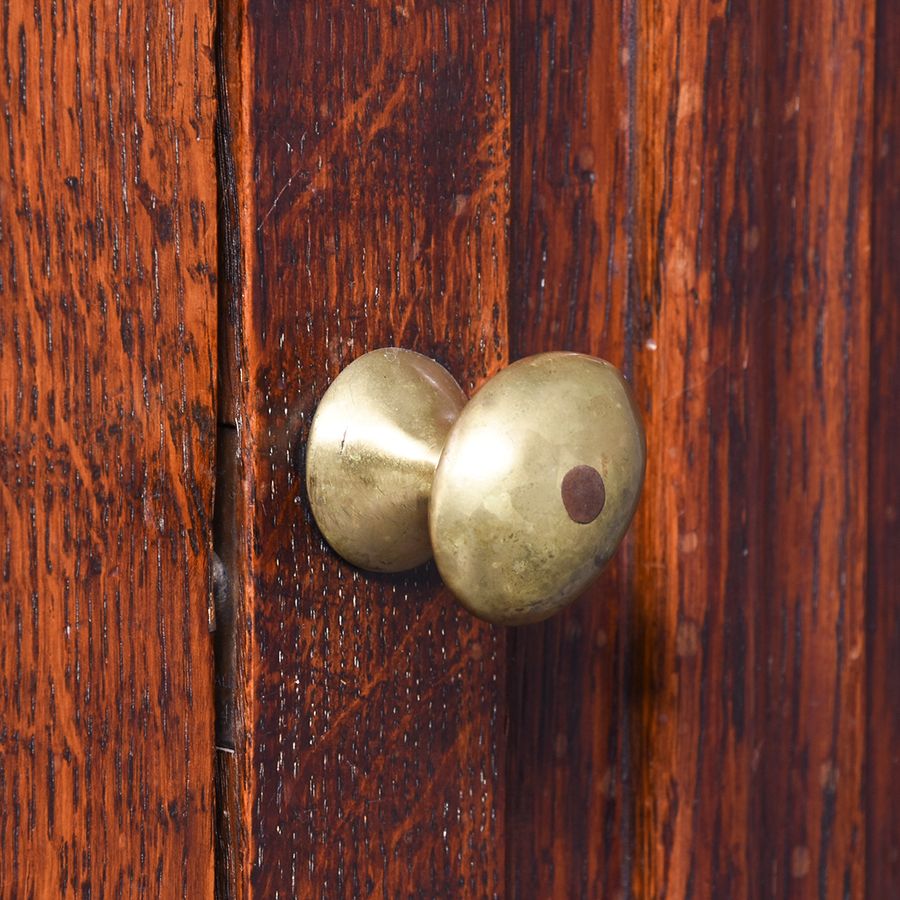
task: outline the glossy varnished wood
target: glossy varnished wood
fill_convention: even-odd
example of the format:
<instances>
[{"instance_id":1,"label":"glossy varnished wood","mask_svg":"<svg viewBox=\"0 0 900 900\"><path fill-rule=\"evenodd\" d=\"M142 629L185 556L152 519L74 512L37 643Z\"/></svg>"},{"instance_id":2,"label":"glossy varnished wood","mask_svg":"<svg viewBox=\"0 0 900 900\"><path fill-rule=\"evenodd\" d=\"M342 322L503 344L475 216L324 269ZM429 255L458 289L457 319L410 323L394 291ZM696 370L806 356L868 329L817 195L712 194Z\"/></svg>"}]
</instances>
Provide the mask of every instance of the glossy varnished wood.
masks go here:
<instances>
[{"instance_id":1,"label":"glossy varnished wood","mask_svg":"<svg viewBox=\"0 0 900 900\"><path fill-rule=\"evenodd\" d=\"M770 352L763 334L766 315L758 275L764 257L762 195L770 191L761 174L762 82L760 59L763 21L750 6L679 3L640 7L635 101L636 133L635 279L631 300L637 393L646 415L649 452L645 493L633 533L635 577L628 641L627 670L634 801L632 890L637 897L765 896L753 848L765 786L755 778L756 731L756 637L764 562L762 543L768 517L760 504L764 406L762 379Z\"/></svg>"},{"instance_id":2,"label":"glossy varnished wood","mask_svg":"<svg viewBox=\"0 0 900 900\"><path fill-rule=\"evenodd\" d=\"M532 0L346 4L189 0L172 8L40 1L6 6L0 26L4 73L0 89L0 614L0 896L211 896L215 821L219 896L890 897L900 894L900 821L891 795L900 775L898 564L898 342L897 13L887 0L623 3ZM442 361L470 392L510 358L563 347L606 356L627 372L646 417L649 457L645 495L629 542L599 583L559 619L507 633L459 611L430 567L405 577L361 574L334 557L314 528L302 488L305 438L314 406L339 370L367 349L395 343ZM209 544L214 535L226 577L219 589L217 798L215 802ZM218 186L213 161L212 112L218 98ZM217 192L223 285L216 287Z\"/></svg>"},{"instance_id":3,"label":"glossy varnished wood","mask_svg":"<svg viewBox=\"0 0 900 900\"><path fill-rule=\"evenodd\" d=\"M5 4L0 36L5 76L0 83L0 419L0 892L5 897L207 897L213 880L212 667L208 629L208 557L213 488L215 343L216 189L213 143L212 8L194 0L167 9L154 3L38 2Z\"/></svg>"},{"instance_id":4,"label":"glossy varnished wood","mask_svg":"<svg viewBox=\"0 0 900 900\"><path fill-rule=\"evenodd\" d=\"M520 0L504 7L305 9L274 21L263 4L236 9L226 35L225 93L238 101L226 141L225 194L237 214L226 236L235 290L224 382L240 385L223 414L240 427L246 555L241 635L243 741L239 743L241 821L248 823L236 866L238 890L268 895L315 883L324 893L421 891L519 896L832 896L890 880L892 857L866 847L892 847L890 810L864 793L864 760L885 780L896 763L876 724L891 682L890 537L867 546L877 566L869 595L869 623L885 629L868 661L864 624L869 459L879 472L893 419L872 418L880 438L868 438L870 293L874 45L872 12L863 2L823 16L810 4L639 6ZM405 580L353 572L325 550L304 512L300 480L304 432L316 399L343 364L369 347L394 341L435 355L472 386L506 356L506 278L510 356L566 347L606 355L631 375L649 426L647 491L630 544L581 604L552 621L503 637L456 614L430 574ZM889 494L872 503L887 526L894 514ZM890 356L882 351L873 364L890 385ZM282 61L299 46L301 61L286 79Z\"/></svg>"},{"instance_id":5,"label":"glossy varnished wood","mask_svg":"<svg viewBox=\"0 0 900 900\"><path fill-rule=\"evenodd\" d=\"M311 523L302 489L304 440L314 406L337 371L366 350L395 343L435 356L470 390L505 361L509 161L508 15L502 3L340 6L254 2L232 11L223 40L231 55L224 72L231 110L223 157L233 163L237 235L228 238L240 300L235 305L233 369L237 401L224 412L239 424L246 514L242 525L248 561L239 611L239 666L244 674L238 745L241 814L250 827L240 855L235 892L255 896L493 896L504 889L504 635L459 611L430 568L405 578L356 572L329 551Z\"/></svg>"},{"instance_id":6,"label":"glossy varnished wood","mask_svg":"<svg viewBox=\"0 0 900 900\"><path fill-rule=\"evenodd\" d=\"M645 9L640 22L638 128L641 138L637 216L636 373L651 442L647 489L637 524L631 670L637 698L631 713L636 787L634 891L640 896L860 896L864 888L865 597L869 304L873 20L870 5L860 2L832 10L812 3L762 5L673 4Z\"/></svg>"},{"instance_id":7,"label":"glossy varnished wood","mask_svg":"<svg viewBox=\"0 0 900 900\"><path fill-rule=\"evenodd\" d=\"M756 826L757 858L763 889L779 893L856 896L864 893L867 833L865 809L866 673L865 597L868 514L867 493L856 486L868 482L873 127L874 7L859 1L824 11L818 3L805 2L788 9L772 1L766 15L784 31L783 43L764 45L764 69L784 76L767 79L764 108L765 232L763 238L767 354L764 403L766 440L761 498L765 511L765 583L757 620L761 711L756 742L762 747L757 770L765 788L762 812Z\"/></svg>"}]
</instances>

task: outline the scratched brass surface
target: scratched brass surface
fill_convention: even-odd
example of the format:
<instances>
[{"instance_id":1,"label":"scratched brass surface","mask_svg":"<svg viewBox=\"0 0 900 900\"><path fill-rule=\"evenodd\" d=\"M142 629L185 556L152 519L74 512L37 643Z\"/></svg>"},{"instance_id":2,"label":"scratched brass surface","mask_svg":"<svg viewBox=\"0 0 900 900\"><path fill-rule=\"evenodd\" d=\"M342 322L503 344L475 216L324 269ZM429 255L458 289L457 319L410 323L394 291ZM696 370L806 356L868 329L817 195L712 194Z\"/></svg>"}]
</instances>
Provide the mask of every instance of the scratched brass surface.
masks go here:
<instances>
[{"instance_id":1,"label":"scratched brass surface","mask_svg":"<svg viewBox=\"0 0 900 900\"><path fill-rule=\"evenodd\" d=\"M641 420L627 385L616 368L600 359L573 353L545 353L516 362L486 383L466 406L452 430L433 481L429 520L434 556L443 579L464 606L479 617L501 624L521 624L547 618L575 598L609 561L623 537L635 511L643 479L646 450ZM574 488L588 494L564 497L564 480L574 469ZM575 521L569 511L580 507L590 521ZM601 498L595 493L602 478Z\"/></svg>"},{"instance_id":2,"label":"scratched brass surface","mask_svg":"<svg viewBox=\"0 0 900 900\"><path fill-rule=\"evenodd\" d=\"M427 521L428 500L433 475L448 433L465 402L465 395L450 374L435 361L412 351L390 348L368 352L345 368L326 391L313 417L307 448L307 489L314 517L325 538L337 553L360 568L384 572L399 571L417 566L431 558Z\"/></svg>"}]
</instances>

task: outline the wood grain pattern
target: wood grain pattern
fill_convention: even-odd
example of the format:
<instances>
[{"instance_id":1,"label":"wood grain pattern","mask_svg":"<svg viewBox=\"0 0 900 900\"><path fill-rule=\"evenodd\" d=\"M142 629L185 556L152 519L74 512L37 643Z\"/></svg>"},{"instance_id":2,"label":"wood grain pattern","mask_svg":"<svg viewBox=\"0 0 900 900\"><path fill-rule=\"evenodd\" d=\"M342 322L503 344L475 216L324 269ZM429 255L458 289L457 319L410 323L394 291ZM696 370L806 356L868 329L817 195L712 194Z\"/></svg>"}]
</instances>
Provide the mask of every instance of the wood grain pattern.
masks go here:
<instances>
[{"instance_id":1,"label":"wood grain pattern","mask_svg":"<svg viewBox=\"0 0 900 900\"><path fill-rule=\"evenodd\" d=\"M758 771L767 790L758 829L760 871L766 891L861 897L865 888L865 795L864 791L866 696L865 584L867 537L868 410L871 273L871 230L874 43L873 5L859 1L825 11L816 3L801 3L787 11L773 2L770 16L782 26L785 43L766 47L765 68L784 75L767 83L766 176L767 191L766 285L770 307L767 338L765 492L761 492L767 513L765 582L759 664L765 665L765 718L758 739L764 748Z\"/></svg>"},{"instance_id":2,"label":"wood grain pattern","mask_svg":"<svg viewBox=\"0 0 900 900\"><path fill-rule=\"evenodd\" d=\"M636 785L634 890L638 896L861 896L866 839L863 813L866 505L869 294L869 220L873 44L871 9L861 1L830 10L801 1L790 5L673 4L646 8L641 18L638 119L641 137L636 371L651 438L648 483L637 525L633 671L638 679L633 725Z\"/></svg>"},{"instance_id":3,"label":"wood grain pattern","mask_svg":"<svg viewBox=\"0 0 900 900\"><path fill-rule=\"evenodd\" d=\"M757 600L761 591L765 513L757 501L762 475L762 373L767 355L758 271L763 256L761 194L768 189L761 176L761 22L747 5L677 3L641 7L638 29L636 114L638 141L635 237L636 277L632 313L637 389L648 433L647 481L635 528L635 587L628 640L633 785L635 790L633 890L637 897L766 896L752 846L759 820L754 776L756 745Z\"/></svg>"},{"instance_id":4,"label":"wood grain pattern","mask_svg":"<svg viewBox=\"0 0 900 900\"><path fill-rule=\"evenodd\" d=\"M253 2L233 12L224 40L237 64L226 64L226 92L241 109L232 119L225 153L234 159L242 295L233 359L245 361L235 415L241 437L247 556L238 644L246 683L241 702L242 814L250 824L235 892L245 896L492 896L502 894L504 873L504 636L458 610L430 569L402 579L360 573L339 561L324 545L308 516L302 489L303 445L311 414L331 378L364 350L397 343L433 355L470 389L506 360L507 226L509 168L508 17L503 3L338 5Z\"/></svg>"},{"instance_id":5,"label":"wood grain pattern","mask_svg":"<svg viewBox=\"0 0 900 900\"><path fill-rule=\"evenodd\" d=\"M0 648L0 895L7 897L210 897L213 877L212 668L208 631L208 559L214 454L216 188L213 143L212 8L194 0L171 6L139 1L126 5L36 1L5 6L0 18L2 138L0 174L0 609L4 623Z\"/></svg>"},{"instance_id":6,"label":"wood grain pattern","mask_svg":"<svg viewBox=\"0 0 900 900\"><path fill-rule=\"evenodd\" d=\"M517 0L512 5L513 214L511 231L510 352L515 358L556 348L598 354L629 372L632 350L627 340L633 176L632 62L630 55L635 23L629 6L557 0ZM509 698L510 702L507 897L613 897L628 884L630 864L628 829L633 807L628 772L624 622L628 613L628 549L581 601L557 618L510 633Z\"/></svg>"},{"instance_id":7,"label":"wood grain pattern","mask_svg":"<svg viewBox=\"0 0 900 900\"><path fill-rule=\"evenodd\" d=\"M867 539L868 410L869 366L855 362L868 360L871 298L872 90L874 63L874 14L870 3L853 3L824 15L816 3L800 7L785 17L785 46L769 49L767 68L786 73L769 95L766 172L772 201L767 288L778 301L770 318L767 400L769 451L766 468L768 525L764 619L768 624L765 645L767 667L765 748L760 771L772 794L762 813L761 871L776 891L806 891L819 897L863 895L865 887L865 829L864 788L866 699L865 582Z\"/></svg>"},{"instance_id":8,"label":"wood grain pattern","mask_svg":"<svg viewBox=\"0 0 900 900\"><path fill-rule=\"evenodd\" d=\"M215 837L219 896L814 897L900 895L900 819L891 795L900 773L898 562L900 341L897 141L900 16L888 1L639 4L536 0L280 5L272 0L117 6L39 0L4 7L0 198L0 654L0 896L212 896ZM631 539L590 595L556 620L506 633L459 612L431 567L402 578L357 573L327 550L309 518L302 483L304 437L314 406L337 371L365 350L395 343L437 357L471 390L511 358L564 347L609 357L633 378L650 439L647 487ZM213 742L213 660L207 630L212 532L237 603L234 624L220 620L217 675L237 690ZM216 313L217 191L223 279ZM218 91L218 186L213 161L212 116Z\"/></svg>"},{"instance_id":9,"label":"wood grain pattern","mask_svg":"<svg viewBox=\"0 0 900 900\"><path fill-rule=\"evenodd\" d=\"M867 897L900 897L900 808L894 798L895 785L900 784L900 704L896 701L900 682L900 469L900 299L900 278L897 265L900 253L900 80L897 76L897 61L900 57L900 5L882 0L877 5L874 101L872 252L872 315L871 342L868 597L866 640L868 655L866 804Z\"/></svg>"}]
</instances>

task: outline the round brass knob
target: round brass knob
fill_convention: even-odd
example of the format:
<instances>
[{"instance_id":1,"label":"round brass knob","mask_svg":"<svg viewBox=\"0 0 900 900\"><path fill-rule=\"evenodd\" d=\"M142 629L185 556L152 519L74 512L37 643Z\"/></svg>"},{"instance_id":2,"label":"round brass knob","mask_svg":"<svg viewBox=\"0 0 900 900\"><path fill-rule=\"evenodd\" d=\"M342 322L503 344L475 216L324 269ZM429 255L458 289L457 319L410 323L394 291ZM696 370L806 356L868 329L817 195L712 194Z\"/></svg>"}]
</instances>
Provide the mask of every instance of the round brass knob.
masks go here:
<instances>
[{"instance_id":1,"label":"round brass knob","mask_svg":"<svg viewBox=\"0 0 900 900\"><path fill-rule=\"evenodd\" d=\"M433 555L442 578L462 604L476 616L498 624L521 624L546 618L572 601L599 573L614 554L634 514L643 480L646 451L641 419L626 382L614 366L594 357L568 352L544 353L515 362L486 383L468 403L456 382L438 363L410 350L382 349L365 354L342 371L323 396L312 422L307 449L307 488L313 515L326 540L343 558L360 567L388 573L414 567Z\"/></svg>"}]
</instances>

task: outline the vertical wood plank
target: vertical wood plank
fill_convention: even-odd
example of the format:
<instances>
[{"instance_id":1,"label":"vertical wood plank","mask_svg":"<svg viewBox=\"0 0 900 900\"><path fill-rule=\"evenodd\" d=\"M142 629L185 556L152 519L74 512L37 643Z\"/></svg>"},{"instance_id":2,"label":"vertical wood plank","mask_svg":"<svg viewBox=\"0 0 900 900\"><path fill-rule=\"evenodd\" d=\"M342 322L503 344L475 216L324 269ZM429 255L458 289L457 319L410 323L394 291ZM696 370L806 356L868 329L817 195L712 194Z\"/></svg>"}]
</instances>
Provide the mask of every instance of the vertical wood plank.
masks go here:
<instances>
[{"instance_id":1,"label":"vertical wood plank","mask_svg":"<svg viewBox=\"0 0 900 900\"><path fill-rule=\"evenodd\" d=\"M900 85L897 75L897 61L900 57L900 8L896 3L878 2L876 22L876 64L874 94L875 119L872 236L872 276L868 583L867 644L869 669L867 719L867 897L900 897L900 811L894 797L895 786L900 783L900 704L896 701L900 680L900 450L900 278L896 267L900 252Z\"/></svg>"},{"instance_id":2,"label":"vertical wood plank","mask_svg":"<svg viewBox=\"0 0 900 900\"><path fill-rule=\"evenodd\" d=\"M862 1L831 10L800 1L789 5L674 4L643 7L640 25L638 119L641 138L638 268L638 382L647 410L651 457L635 542L637 582L633 640L637 701L633 725L636 785L634 889L641 896L859 895L864 888L865 826L863 814L866 498L853 486L866 483L869 301L869 225L873 43L871 10Z\"/></svg>"},{"instance_id":3,"label":"vertical wood plank","mask_svg":"<svg viewBox=\"0 0 900 900\"><path fill-rule=\"evenodd\" d=\"M868 427L874 42L873 4L861 1L824 9L818 3L770 4L768 18L779 27L784 39L765 45L766 93L766 249L764 282L767 294L766 460L761 498L766 510L766 580L758 619L766 714L759 740L762 752L759 774L765 797L759 831L762 889L777 894L862 896L865 889L866 834L864 789L866 700L865 581L867 542Z\"/></svg>"},{"instance_id":4,"label":"vertical wood plank","mask_svg":"<svg viewBox=\"0 0 900 900\"><path fill-rule=\"evenodd\" d=\"M570 349L606 357L628 372L632 354L626 337L632 206L632 44L634 23L630 4L582 3L566 0L515 0L513 7L513 205L511 234L510 351L516 357L553 349ZM511 632L509 684L510 715L507 897L612 897L627 884L630 854L628 830L631 813L623 668L629 551L623 549L617 561L579 603L550 621Z\"/></svg>"},{"instance_id":5,"label":"vertical wood plank","mask_svg":"<svg viewBox=\"0 0 900 900\"><path fill-rule=\"evenodd\" d=\"M338 5L253 2L235 12L225 44L236 49L239 65L227 68L228 90L248 112L233 119L227 150L234 158L243 290L235 358L244 357L235 419L241 436L248 566L241 607L245 732L238 744L244 767L242 803L251 830L244 848L240 892L270 899L314 892L323 896L496 896L504 890L504 635L459 611L430 568L402 579L358 572L328 551L309 518L302 486L304 440L315 404L340 369L369 348L397 344L435 356L470 390L506 360L507 229L509 166L509 17L503 2Z\"/></svg>"},{"instance_id":6,"label":"vertical wood plank","mask_svg":"<svg viewBox=\"0 0 900 900\"><path fill-rule=\"evenodd\" d=\"M210 897L213 877L212 678L207 596L215 437L216 182L213 152L214 74L211 57L213 9L197 0L170 6L140 1L126 5L39 1L5 5L0 27L3 62L0 186L0 617L0 895L28 897Z\"/></svg>"},{"instance_id":7,"label":"vertical wood plank","mask_svg":"<svg viewBox=\"0 0 900 900\"><path fill-rule=\"evenodd\" d=\"M633 891L638 897L757 896L763 894L752 854L756 808L754 792L757 639L755 601L760 595L764 512L755 501L761 476L761 385L764 351L758 270L762 256L760 193L768 189L760 177L760 63L762 24L750 5L703 3L650 4L640 7L637 60L636 280L632 314L638 396L645 409L649 451L645 492L636 520L634 606L630 620L628 669L635 792Z\"/></svg>"}]
</instances>

